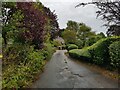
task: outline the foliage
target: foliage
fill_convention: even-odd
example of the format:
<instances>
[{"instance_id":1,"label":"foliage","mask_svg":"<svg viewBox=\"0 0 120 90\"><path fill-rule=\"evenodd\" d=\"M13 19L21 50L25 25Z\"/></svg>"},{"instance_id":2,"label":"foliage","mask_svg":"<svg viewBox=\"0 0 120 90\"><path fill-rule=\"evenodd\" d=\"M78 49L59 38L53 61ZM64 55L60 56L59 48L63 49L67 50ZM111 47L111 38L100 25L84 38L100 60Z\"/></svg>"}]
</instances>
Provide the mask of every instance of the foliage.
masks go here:
<instances>
[{"instance_id":1,"label":"foliage","mask_svg":"<svg viewBox=\"0 0 120 90\"><path fill-rule=\"evenodd\" d=\"M75 31L65 30L62 34L63 39L64 39L66 44L70 44L75 43L76 39L76 32Z\"/></svg>"},{"instance_id":2,"label":"foliage","mask_svg":"<svg viewBox=\"0 0 120 90\"><path fill-rule=\"evenodd\" d=\"M47 61L48 60L51 59L51 58L53 54L55 49L53 47L51 43L44 43L43 54L43 55Z\"/></svg>"},{"instance_id":3,"label":"foliage","mask_svg":"<svg viewBox=\"0 0 120 90\"><path fill-rule=\"evenodd\" d=\"M70 50L74 49L78 49L78 46L74 44L68 44L67 47L68 45L67 49Z\"/></svg>"},{"instance_id":4,"label":"foliage","mask_svg":"<svg viewBox=\"0 0 120 90\"><path fill-rule=\"evenodd\" d=\"M70 30L72 30L77 32L79 29L79 24L77 22L73 21L72 22L71 20L67 22L67 28L65 29Z\"/></svg>"},{"instance_id":5,"label":"foliage","mask_svg":"<svg viewBox=\"0 0 120 90\"><path fill-rule=\"evenodd\" d=\"M93 4L97 6L98 10L96 11L97 15L97 17L102 17L102 21L103 19L106 23L104 25L110 28L108 30L107 33L109 34L113 34L113 35L117 34L120 35L120 33L118 29L116 31L116 26L118 26L119 28L120 24L120 8L119 10L120 6L120 1L116 0L104 0L104 2L102 1L94 1L86 3L81 3L75 7L90 5L88 4ZM111 27L112 27L115 26L115 28L111 29Z\"/></svg>"},{"instance_id":6,"label":"foliage","mask_svg":"<svg viewBox=\"0 0 120 90\"><path fill-rule=\"evenodd\" d=\"M3 63L2 63L4 68L4 66L7 66L7 64L13 63L13 62L17 64L22 62L25 61L25 57L27 56L27 53L31 51L29 46L27 45L18 44L14 44L14 45L9 46L5 48L3 48ZM21 57L20 58L20 56L21 56Z\"/></svg>"},{"instance_id":7,"label":"foliage","mask_svg":"<svg viewBox=\"0 0 120 90\"><path fill-rule=\"evenodd\" d=\"M120 25L111 25L107 31L107 33L106 31L107 36L120 36Z\"/></svg>"},{"instance_id":8,"label":"foliage","mask_svg":"<svg viewBox=\"0 0 120 90\"><path fill-rule=\"evenodd\" d=\"M86 47L90 46L97 42L95 36L92 37L87 40L86 39L85 46Z\"/></svg>"},{"instance_id":9,"label":"foliage","mask_svg":"<svg viewBox=\"0 0 120 90\"><path fill-rule=\"evenodd\" d=\"M89 46L93 45L95 43L99 40L105 38L105 36L102 32L96 35L91 36L91 37L86 40L85 45L86 47Z\"/></svg>"},{"instance_id":10,"label":"foliage","mask_svg":"<svg viewBox=\"0 0 120 90\"><path fill-rule=\"evenodd\" d=\"M91 55L87 49L72 49L74 50L70 50L69 53L69 54L71 57L83 60L90 60L91 59Z\"/></svg>"},{"instance_id":11,"label":"foliage","mask_svg":"<svg viewBox=\"0 0 120 90\"><path fill-rule=\"evenodd\" d=\"M102 16L103 19L109 23L106 24L110 24L111 22L117 25L120 24L120 18L119 20L120 14L120 9L119 11L120 6L120 2L119 1L105 0L104 2L100 1L93 2L95 1L86 3L81 3L75 7L78 7L82 5L83 6L90 4L95 4L98 8L99 10L95 13L99 14L96 16Z\"/></svg>"},{"instance_id":12,"label":"foliage","mask_svg":"<svg viewBox=\"0 0 120 90\"><path fill-rule=\"evenodd\" d=\"M101 33L97 34L97 36L100 40L101 39L106 37L104 33L103 32L99 32Z\"/></svg>"},{"instance_id":13,"label":"foliage","mask_svg":"<svg viewBox=\"0 0 120 90\"><path fill-rule=\"evenodd\" d=\"M45 57L44 58L41 51L34 51L34 48L29 46L30 45L24 45L24 46L21 44L15 44L12 46L10 46L5 49L4 48L3 56L3 60L2 58L3 62L3 68L2 73L3 71L3 75L2 78L3 76L2 84L3 88L16 88L25 87L29 85L29 84L33 82L34 78L34 74L35 75L43 69L44 61L43 61Z\"/></svg>"},{"instance_id":14,"label":"foliage","mask_svg":"<svg viewBox=\"0 0 120 90\"><path fill-rule=\"evenodd\" d=\"M42 71L46 60L50 59L53 53L53 47L51 43L50 44L51 32L52 32L56 31L59 28L57 24L57 16L47 8L42 5L42 3L38 2L3 2L2 5L3 26L2 37L4 41L3 43L4 43L2 48L3 52L3 56L2 63L3 69L2 67L3 75L2 74L3 79L2 82L3 88L21 88L30 86L31 84L34 80L36 75ZM50 27L46 27L47 24Z\"/></svg>"},{"instance_id":15,"label":"foliage","mask_svg":"<svg viewBox=\"0 0 120 90\"><path fill-rule=\"evenodd\" d=\"M32 42L32 45L33 43L36 47L37 48L39 49L42 48L42 44L44 39L44 30L45 18L42 13L39 9L40 8L36 8L33 4L35 4L31 2L27 3L29 2L24 2L20 3L22 2L17 2L17 8L23 12L24 16L23 25L20 27L25 28L25 31L22 33L21 34L22 38L26 40L26 42Z\"/></svg>"},{"instance_id":16,"label":"foliage","mask_svg":"<svg viewBox=\"0 0 120 90\"><path fill-rule=\"evenodd\" d=\"M36 48L41 49L43 46L44 39L49 35L50 35L50 38L56 37L57 33L59 29L58 23L57 20L57 15L50 11L50 9L43 6L42 3L38 2L3 2L2 5L3 27L2 36L4 40L5 45L7 45L7 41L11 38L15 40L15 42L20 41L18 42L25 43L29 43L36 46Z\"/></svg>"},{"instance_id":17,"label":"foliage","mask_svg":"<svg viewBox=\"0 0 120 90\"><path fill-rule=\"evenodd\" d=\"M47 22L45 26L45 27L47 31L48 32L45 32L50 34L50 39L54 40L52 39L56 38L57 35L58 37L59 27L57 20L57 15L53 12L55 11L51 12L49 8L45 7L43 8L47 21Z\"/></svg>"},{"instance_id":18,"label":"foliage","mask_svg":"<svg viewBox=\"0 0 120 90\"><path fill-rule=\"evenodd\" d=\"M7 25L11 18L13 13L16 11L15 4L16 6L15 2L11 2L11 3L4 2L4 4L2 1L2 9L1 7L2 13L2 18L3 16L2 21L2 27L3 25L2 36L4 41L5 47L7 44L7 33L9 30L9 26L8 28L4 28L8 26ZM11 9L10 10L10 8L11 8Z\"/></svg>"},{"instance_id":19,"label":"foliage","mask_svg":"<svg viewBox=\"0 0 120 90\"><path fill-rule=\"evenodd\" d=\"M110 63L110 59L109 56L110 58L109 54L108 50L109 52L109 48L108 48L111 43L120 39L120 37L107 37L109 38L102 39L100 40L96 43L89 47L88 48L89 52L90 52L94 63L98 64L99 65L107 65Z\"/></svg>"},{"instance_id":20,"label":"foliage","mask_svg":"<svg viewBox=\"0 0 120 90\"><path fill-rule=\"evenodd\" d=\"M85 45L86 40L90 39L91 37L95 36L95 32L91 31L91 28L88 26L86 24L73 21L72 22L71 20L67 22L67 26L65 30L64 29L60 32L62 32L62 36L65 40L66 44L73 43L71 44L75 44L79 46L79 48L83 48ZM71 35L73 34L69 32L73 32L75 34ZM69 39L66 39L67 38Z\"/></svg>"},{"instance_id":21,"label":"foliage","mask_svg":"<svg viewBox=\"0 0 120 90\"><path fill-rule=\"evenodd\" d=\"M78 32L77 37L83 41L83 47L85 44L86 40L87 40L96 34L95 33L91 31L91 28L84 24L83 23L80 27L80 30Z\"/></svg>"},{"instance_id":22,"label":"foliage","mask_svg":"<svg viewBox=\"0 0 120 90\"><path fill-rule=\"evenodd\" d=\"M77 39L75 43L78 47L79 49L82 48L83 48L83 41L81 39Z\"/></svg>"},{"instance_id":23,"label":"foliage","mask_svg":"<svg viewBox=\"0 0 120 90\"><path fill-rule=\"evenodd\" d=\"M63 45L57 40L53 40L53 42L52 42L55 47L57 47Z\"/></svg>"},{"instance_id":24,"label":"foliage","mask_svg":"<svg viewBox=\"0 0 120 90\"><path fill-rule=\"evenodd\" d=\"M110 66L111 60L110 62L109 48L110 44L116 41L119 41L120 37L107 37L109 38L102 39L97 42L91 46L81 49L71 50L69 52L71 56L74 56L74 54L75 52L75 56L78 57L80 60L82 55L82 54L85 50L85 52L90 52L86 54L88 54L88 56L87 55L83 55L83 57L87 56L87 57L90 56L92 56L88 58L90 58L92 63L94 63L98 65L106 66ZM118 57L116 56L115 56L116 58Z\"/></svg>"},{"instance_id":25,"label":"foliage","mask_svg":"<svg viewBox=\"0 0 120 90\"><path fill-rule=\"evenodd\" d=\"M109 64L113 65L111 66L117 69L120 68L120 41L115 41L117 42L113 42L109 47L109 53L111 61L111 63Z\"/></svg>"},{"instance_id":26,"label":"foliage","mask_svg":"<svg viewBox=\"0 0 120 90\"><path fill-rule=\"evenodd\" d=\"M49 60L51 57L54 51L52 45L50 43L46 43L43 49L41 50L34 50L34 47L27 45L19 44L17 43L13 45L6 48L4 48L3 53L3 60L2 58L3 62L2 64L3 68L3 80L2 82L3 88L18 88L27 87L31 85L34 80L36 75L38 74L36 73L39 73L43 71L43 67L45 64L45 60Z\"/></svg>"},{"instance_id":27,"label":"foliage","mask_svg":"<svg viewBox=\"0 0 120 90\"><path fill-rule=\"evenodd\" d=\"M66 29L60 29L58 32L59 35L57 36L62 37L62 32Z\"/></svg>"}]
</instances>

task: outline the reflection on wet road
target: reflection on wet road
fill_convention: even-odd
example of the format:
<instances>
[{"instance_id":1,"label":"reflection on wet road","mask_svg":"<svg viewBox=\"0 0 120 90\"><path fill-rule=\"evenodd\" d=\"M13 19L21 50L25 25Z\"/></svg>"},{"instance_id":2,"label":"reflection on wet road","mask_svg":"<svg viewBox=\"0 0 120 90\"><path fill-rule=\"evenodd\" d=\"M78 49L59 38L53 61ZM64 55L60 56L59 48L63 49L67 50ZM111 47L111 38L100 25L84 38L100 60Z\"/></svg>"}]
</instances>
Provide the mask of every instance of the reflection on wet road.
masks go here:
<instances>
[{"instance_id":1,"label":"reflection on wet road","mask_svg":"<svg viewBox=\"0 0 120 90\"><path fill-rule=\"evenodd\" d=\"M51 60L49 61L45 67L45 71L40 75L39 80L38 80L34 83L33 88L118 88L118 82L116 81L114 81L105 77L99 73L91 70L88 68L82 65L78 64L63 54L67 51L63 50L57 50L54 54Z\"/></svg>"}]
</instances>

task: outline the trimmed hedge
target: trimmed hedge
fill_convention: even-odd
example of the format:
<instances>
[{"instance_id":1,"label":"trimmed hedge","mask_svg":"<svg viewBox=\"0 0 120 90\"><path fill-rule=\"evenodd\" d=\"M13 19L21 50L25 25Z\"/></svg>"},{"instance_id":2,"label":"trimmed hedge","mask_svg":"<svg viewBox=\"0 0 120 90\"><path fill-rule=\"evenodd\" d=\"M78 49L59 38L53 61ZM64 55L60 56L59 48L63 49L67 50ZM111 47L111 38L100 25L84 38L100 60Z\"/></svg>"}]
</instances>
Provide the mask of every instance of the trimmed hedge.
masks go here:
<instances>
[{"instance_id":1,"label":"trimmed hedge","mask_svg":"<svg viewBox=\"0 0 120 90\"><path fill-rule=\"evenodd\" d=\"M71 57L79 59L79 58L82 59L90 60L91 58L91 56L88 50L86 49L73 49L75 50L70 50L69 53Z\"/></svg>"},{"instance_id":2,"label":"trimmed hedge","mask_svg":"<svg viewBox=\"0 0 120 90\"><path fill-rule=\"evenodd\" d=\"M120 41L115 41L117 42L113 42L109 47L109 51L111 62L112 63L110 63L113 68L120 68Z\"/></svg>"},{"instance_id":3,"label":"trimmed hedge","mask_svg":"<svg viewBox=\"0 0 120 90\"><path fill-rule=\"evenodd\" d=\"M70 50L74 49L78 49L78 46L74 44L68 44L68 45L67 49Z\"/></svg>"},{"instance_id":4,"label":"trimmed hedge","mask_svg":"<svg viewBox=\"0 0 120 90\"><path fill-rule=\"evenodd\" d=\"M89 47L88 48L89 51L92 57L92 62L99 65L109 65L110 63L109 47L109 45L116 41L118 41L120 38L120 37L107 37L109 38L102 39L100 40L96 43Z\"/></svg>"},{"instance_id":5,"label":"trimmed hedge","mask_svg":"<svg viewBox=\"0 0 120 90\"><path fill-rule=\"evenodd\" d=\"M120 37L107 37L109 38L102 39L100 40L96 43L91 46L90 46L86 48L80 49L70 50L69 52L70 56L74 57L75 58L84 59L82 58L80 57L89 58L91 62L97 64L98 65L102 65L109 66L111 61L110 60L109 49L109 45L116 41L120 40Z\"/></svg>"}]
</instances>

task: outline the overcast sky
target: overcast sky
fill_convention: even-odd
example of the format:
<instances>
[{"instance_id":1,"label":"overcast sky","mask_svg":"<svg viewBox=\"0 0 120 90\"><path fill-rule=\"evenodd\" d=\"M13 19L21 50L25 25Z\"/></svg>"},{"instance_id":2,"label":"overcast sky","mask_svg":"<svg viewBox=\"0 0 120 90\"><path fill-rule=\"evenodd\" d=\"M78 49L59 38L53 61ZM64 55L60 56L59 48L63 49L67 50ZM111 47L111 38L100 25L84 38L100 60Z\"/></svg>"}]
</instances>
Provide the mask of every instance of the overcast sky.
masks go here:
<instances>
[{"instance_id":1,"label":"overcast sky","mask_svg":"<svg viewBox=\"0 0 120 90\"><path fill-rule=\"evenodd\" d=\"M92 30L97 32L97 33L101 32L101 31L105 33L106 32L106 28L102 26L104 22L99 18L96 19L96 15L95 11L98 9L96 7L92 5L87 5L89 6L75 8L76 5L80 3L78 2L87 2L92 0L40 0L43 4L44 6L49 7L51 11L55 10L56 15L57 13L59 25L61 29L66 27L66 22L67 24L68 20L74 20L72 21L82 22L86 24L92 28Z\"/></svg>"}]
</instances>

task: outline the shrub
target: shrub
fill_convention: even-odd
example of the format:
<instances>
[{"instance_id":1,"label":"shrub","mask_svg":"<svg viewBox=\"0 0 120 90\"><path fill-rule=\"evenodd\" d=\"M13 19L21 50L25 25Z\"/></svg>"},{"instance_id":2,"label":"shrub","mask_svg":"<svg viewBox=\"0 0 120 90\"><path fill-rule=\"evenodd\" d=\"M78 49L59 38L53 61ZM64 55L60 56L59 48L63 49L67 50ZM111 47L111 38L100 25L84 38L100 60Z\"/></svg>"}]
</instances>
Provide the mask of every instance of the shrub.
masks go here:
<instances>
[{"instance_id":1,"label":"shrub","mask_svg":"<svg viewBox=\"0 0 120 90\"><path fill-rule=\"evenodd\" d=\"M49 60L52 56L52 55L54 52L54 50L51 43L47 42L49 43L44 43L43 54L46 60Z\"/></svg>"},{"instance_id":2,"label":"shrub","mask_svg":"<svg viewBox=\"0 0 120 90\"><path fill-rule=\"evenodd\" d=\"M88 48L89 51L92 57L93 63L100 65L109 65L110 64L110 60L109 56L110 58L109 53L109 48L108 48L111 43L120 39L120 37L107 37L109 38L102 39L100 40L96 43L89 47Z\"/></svg>"},{"instance_id":3,"label":"shrub","mask_svg":"<svg viewBox=\"0 0 120 90\"><path fill-rule=\"evenodd\" d=\"M44 57L43 57L41 52L38 52L34 51L30 53L29 52L27 59L28 59L26 63L23 62L18 64L18 65L13 63L10 65L9 65L3 70L2 83L3 88L15 88L13 87L17 88L21 88L25 87L30 86L30 85L34 80L35 77L34 77L37 73L42 71L44 64L43 59L44 61Z\"/></svg>"},{"instance_id":4,"label":"shrub","mask_svg":"<svg viewBox=\"0 0 120 90\"><path fill-rule=\"evenodd\" d=\"M109 46L112 42L117 41L120 39L120 37L107 37L109 38L102 39L100 40L96 43L91 46L87 47L83 49L70 50L69 52L70 56L80 58L78 59L83 59L80 57L84 56L82 57L89 57L91 60L91 62L99 65L109 66L110 64L110 59L109 50Z\"/></svg>"},{"instance_id":5,"label":"shrub","mask_svg":"<svg viewBox=\"0 0 120 90\"><path fill-rule=\"evenodd\" d=\"M75 50L70 50L69 52L70 56L74 58L81 59L90 60L91 56L88 50L86 49L73 49Z\"/></svg>"},{"instance_id":6,"label":"shrub","mask_svg":"<svg viewBox=\"0 0 120 90\"><path fill-rule=\"evenodd\" d=\"M52 42L55 47L61 46L61 43L57 40L53 40L53 42Z\"/></svg>"},{"instance_id":7,"label":"shrub","mask_svg":"<svg viewBox=\"0 0 120 90\"><path fill-rule=\"evenodd\" d=\"M28 53L33 51L33 47L28 46L27 44L25 45L20 44L16 43L18 44L9 45L5 48L3 48L3 60L2 58L3 64L2 62L3 67L12 64L10 63L14 64L13 63L17 64L25 62L28 62L26 61L27 59L26 58L28 54Z\"/></svg>"},{"instance_id":8,"label":"shrub","mask_svg":"<svg viewBox=\"0 0 120 90\"><path fill-rule=\"evenodd\" d=\"M78 39L77 39L75 43L78 47L79 49L83 48L83 46L84 42L82 40Z\"/></svg>"},{"instance_id":9,"label":"shrub","mask_svg":"<svg viewBox=\"0 0 120 90\"><path fill-rule=\"evenodd\" d=\"M120 68L120 41L115 41L117 42L113 42L109 47L109 51L111 62L109 63L113 66L111 67L118 69L116 68Z\"/></svg>"},{"instance_id":10,"label":"shrub","mask_svg":"<svg viewBox=\"0 0 120 90\"><path fill-rule=\"evenodd\" d=\"M5 48L3 48L3 52L2 65L3 66L2 71L2 87L5 88L21 88L30 86L34 80L36 75L41 72L43 71L43 67L45 64L45 59L50 59L52 55L53 51L52 45L49 43L45 43L45 46L43 50L35 50L33 46L25 45L16 43L16 44L11 45Z\"/></svg>"},{"instance_id":11,"label":"shrub","mask_svg":"<svg viewBox=\"0 0 120 90\"><path fill-rule=\"evenodd\" d=\"M2 66L3 66L2 71L2 87L5 88L20 88L29 86L34 80L37 73L41 72L45 63L44 64L44 59L45 57L43 55L43 51L40 50L36 51L35 52L34 48L28 45L17 44L13 44L15 45L10 46L3 50L3 56L2 63L3 61Z\"/></svg>"},{"instance_id":12,"label":"shrub","mask_svg":"<svg viewBox=\"0 0 120 90\"><path fill-rule=\"evenodd\" d=\"M66 49L70 50L74 49L78 49L78 46L74 44L68 44L68 48Z\"/></svg>"},{"instance_id":13,"label":"shrub","mask_svg":"<svg viewBox=\"0 0 120 90\"><path fill-rule=\"evenodd\" d=\"M102 32L98 34L91 37L86 40L85 45L86 46L90 46L97 42L99 40L105 38L105 36Z\"/></svg>"}]
</instances>

